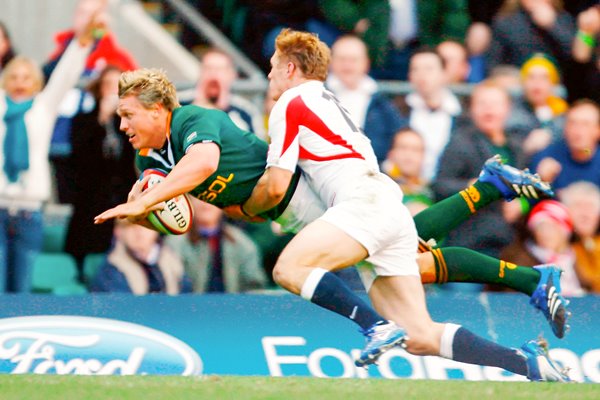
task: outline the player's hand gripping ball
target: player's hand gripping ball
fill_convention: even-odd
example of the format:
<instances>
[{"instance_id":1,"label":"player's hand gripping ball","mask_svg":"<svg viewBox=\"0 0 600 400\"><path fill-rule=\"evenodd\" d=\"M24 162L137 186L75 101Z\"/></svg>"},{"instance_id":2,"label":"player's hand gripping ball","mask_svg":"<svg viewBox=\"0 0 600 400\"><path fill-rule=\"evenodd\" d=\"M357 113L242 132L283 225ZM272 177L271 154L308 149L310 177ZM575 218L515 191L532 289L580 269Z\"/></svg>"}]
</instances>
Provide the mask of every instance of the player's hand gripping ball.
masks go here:
<instances>
[{"instance_id":1,"label":"player's hand gripping ball","mask_svg":"<svg viewBox=\"0 0 600 400\"><path fill-rule=\"evenodd\" d=\"M193 213L190 198L188 194L184 194L175 197L171 200L165 201L163 210L152 211L148 215L147 219L156 230L164 234L180 235L188 232L192 225ZM149 175L151 176L148 181L144 186L143 191L163 181L167 174L166 172L158 169L146 169L140 178L140 180Z\"/></svg>"}]
</instances>

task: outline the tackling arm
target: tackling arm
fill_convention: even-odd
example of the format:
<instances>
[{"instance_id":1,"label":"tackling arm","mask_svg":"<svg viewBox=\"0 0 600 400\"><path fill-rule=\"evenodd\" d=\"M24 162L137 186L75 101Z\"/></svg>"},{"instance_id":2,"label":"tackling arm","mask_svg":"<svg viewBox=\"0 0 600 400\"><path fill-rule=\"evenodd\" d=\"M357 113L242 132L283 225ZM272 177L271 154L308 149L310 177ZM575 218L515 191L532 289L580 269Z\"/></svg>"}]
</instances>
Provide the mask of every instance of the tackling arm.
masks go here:
<instances>
[{"instance_id":1,"label":"tackling arm","mask_svg":"<svg viewBox=\"0 0 600 400\"><path fill-rule=\"evenodd\" d=\"M252 217L257 215L274 207L280 203L284 197L288 189L293 173L288 170L272 166L268 168L256 184L250 197L245 203L240 206L242 213L247 216Z\"/></svg>"}]
</instances>

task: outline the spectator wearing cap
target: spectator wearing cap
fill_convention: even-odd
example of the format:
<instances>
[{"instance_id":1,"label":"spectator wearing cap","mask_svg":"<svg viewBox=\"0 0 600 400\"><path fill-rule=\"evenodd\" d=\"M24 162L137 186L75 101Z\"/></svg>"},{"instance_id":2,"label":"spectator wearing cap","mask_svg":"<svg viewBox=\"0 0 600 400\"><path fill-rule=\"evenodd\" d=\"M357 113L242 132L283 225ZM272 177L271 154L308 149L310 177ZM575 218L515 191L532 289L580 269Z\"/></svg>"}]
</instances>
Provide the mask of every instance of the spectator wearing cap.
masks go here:
<instances>
[{"instance_id":1,"label":"spectator wearing cap","mask_svg":"<svg viewBox=\"0 0 600 400\"><path fill-rule=\"evenodd\" d=\"M568 108L566 101L554 94L556 87L560 82L560 76L559 71L554 61L546 55L541 53L536 53L525 62L520 71L523 90L523 95L513 103L513 109L507 125L510 130L518 132L524 135L523 149L526 154L530 155L543 149L551 143L561 137L564 126L564 115Z\"/></svg>"},{"instance_id":2,"label":"spectator wearing cap","mask_svg":"<svg viewBox=\"0 0 600 400\"><path fill-rule=\"evenodd\" d=\"M573 247L576 261L575 265L577 275L583 288L588 292L600 294L600 188L592 183L583 181L573 183L561 191L560 198L563 203L569 210L573 221L574 235Z\"/></svg>"},{"instance_id":3,"label":"spectator wearing cap","mask_svg":"<svg viewBox=\"0 0 600 400\"><path fill-rule=\"evenodd\" d=\"M555 189L559 190L574 182L582 180L592 182L600 187L600 153L599 149L600 133L600 107L592 101L583 99L574 103L567 113L563 138L549 146L545 149L533 155L531 163L531 169L538 173L542 179L552 184Z\"/></svg>"},{"instance_id":4,"label":"spectator wearing cap","mask_svg":"<svg viewBox=\"0 0 600 400\"><path fill-rule=\"evenodd\" d=\"M575 270L575 253L570 241L573 234L573 223L568 209L558 201L552 200L544 200L533 207L526 219L524 229L520 230L521 236L503 250L500 257L505 260L520 265L555 264L563 270L561 281L562 292L566 296L574 296L583 294L584 290Z\"/></svg>"}]
</instances>

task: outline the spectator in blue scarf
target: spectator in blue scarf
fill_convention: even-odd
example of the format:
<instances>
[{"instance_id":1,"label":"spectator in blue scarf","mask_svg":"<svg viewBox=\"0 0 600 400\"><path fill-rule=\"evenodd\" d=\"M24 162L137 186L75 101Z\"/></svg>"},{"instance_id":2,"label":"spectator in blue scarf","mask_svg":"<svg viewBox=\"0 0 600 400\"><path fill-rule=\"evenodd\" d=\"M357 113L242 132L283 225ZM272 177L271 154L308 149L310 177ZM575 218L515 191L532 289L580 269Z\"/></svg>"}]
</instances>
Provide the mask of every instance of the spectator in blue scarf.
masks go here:
<instances>
[{"instance_id":1,"label":"spectator in blue scarf","mask_svg":"<svg viewBox=\"0 0 600 400\"><path fill-rule=\"evenodd\" d=\"M52 77L44 89L42 72L35 62L27 57L19 56L12 59L3 70L0 82L0 144L2 148L0 157L0 292L29 292L31 287L32 266L42 246L43 233L42 212L44 204L51 198L51 178L48 153L53 126L56 118L58 105L66 92L76 84L83 70L86 58L92 47L93 37L92 32L98 25L95 14L90 17L86 29L70 44Z\"/></svg>"}]
</instances>

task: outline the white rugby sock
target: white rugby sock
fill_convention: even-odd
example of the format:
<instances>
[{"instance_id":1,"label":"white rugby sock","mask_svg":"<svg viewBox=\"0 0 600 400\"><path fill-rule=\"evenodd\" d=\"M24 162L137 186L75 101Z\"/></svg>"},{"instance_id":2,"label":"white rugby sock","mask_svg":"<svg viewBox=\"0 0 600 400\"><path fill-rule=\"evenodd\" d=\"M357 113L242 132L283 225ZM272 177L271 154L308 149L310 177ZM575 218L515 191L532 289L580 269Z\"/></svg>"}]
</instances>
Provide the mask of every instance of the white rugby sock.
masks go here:
<instances>
[{"instance_id":1,"label":"white rugby sock","mask_svg":"<svg viewBox=\"0 0 600 400\"><path fill-rule=\"evenodd\" d=\"M456 333L461 326L456 324L446 323L444 327L444 330L441 337L440 346L440 356L449 359L453 359L453 347L454 337Z\"/></svg>"},{"instance_id":2,"label":"white rugby sock","mask_svg":"<svg viewBox=\"0 0 600 400\"><path fill-rule=\"evenodd\" d=\"M322 278L328 271L324 269L320 268L314 268L310 273L306 279L302 286L300 295L303 298L310 301L311 300L318 285Z\"/></svg>"}]
</instances>

